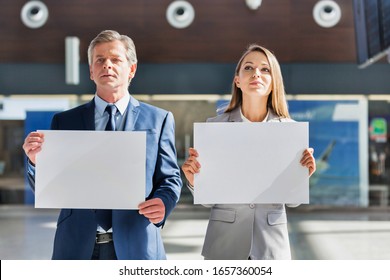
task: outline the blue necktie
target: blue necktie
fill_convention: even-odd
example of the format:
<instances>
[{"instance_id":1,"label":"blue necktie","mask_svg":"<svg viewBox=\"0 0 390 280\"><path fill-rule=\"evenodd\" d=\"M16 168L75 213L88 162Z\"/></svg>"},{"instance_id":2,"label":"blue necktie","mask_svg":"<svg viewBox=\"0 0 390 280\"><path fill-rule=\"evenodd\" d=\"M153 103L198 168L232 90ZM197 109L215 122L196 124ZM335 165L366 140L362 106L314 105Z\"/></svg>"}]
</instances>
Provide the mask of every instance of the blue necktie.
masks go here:
<instances>
[{"instance_id":1,"label":"blue necktie","mask_svg":"<svg viewBox=\"0 0 390 280\"><path fill-rule=\"evenodd\" d=\"M112 211L110 210L97 210L96 212L96 216L98 223L102 228L106 230L106 231L112 227ZM105 111L109 113L109 119L106 126L105 130L108 131L116 131L115 115L117 111L117 107L114 105L110 104L106 107Z\"/></svg>"},{"instance_id":2,"label":"blue necktie","mask_svg":"<svg viewBox=\"0 0 390 280\"><path fill-rule=\"evenodd\" d=\"M116 130L116 126L115 117L117 111L117 107L116 106L112 104L108 104L105 110L109 115L109 119L106 126L105 130L108 131L114 131Z\"/></svg>"}]
</instances>

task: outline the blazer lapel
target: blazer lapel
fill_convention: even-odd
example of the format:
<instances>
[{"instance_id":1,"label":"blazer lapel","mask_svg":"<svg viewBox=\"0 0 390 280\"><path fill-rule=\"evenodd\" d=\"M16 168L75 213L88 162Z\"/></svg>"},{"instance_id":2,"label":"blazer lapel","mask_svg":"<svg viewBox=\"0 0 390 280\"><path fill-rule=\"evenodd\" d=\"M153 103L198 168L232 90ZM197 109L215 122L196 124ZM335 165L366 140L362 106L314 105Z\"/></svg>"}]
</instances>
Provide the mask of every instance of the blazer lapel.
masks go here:
<instances>
[{"instance_id":1,"label":"blazer lapel","mask_svg":"<svg viewBox=\"0 0 390 280\"><path fill-rule=\"evenodd\" d=\"M242 122L242 118L240 113L240 109L238 106L237 108L230 112L229 114L228 121L231 122Z\"/></svg>"},{"instance_id":2,"label":"blazer lapel","mask_svg":"<svg viewBox=\"0 0 390 280\"><path fill-rule=\"evenodd\" d=\"M130 96L130 99L128 107L126 116L126 120L124 130L126 131L130 131L134 130L135 124L138 118L139 113L140 109L140 105L139 101L132 96Z\"/></svg>"},{"instance_id":3,"label":"blazer lapel","mask_svg":"<svg viewBox=\"0 0 390 280\"><path fill-rule=\"evenodd\" d=\"M276 115L274 111L269 107L268 110L269 110L269 114L267 120L267 122L282 122L282 118L280 116Z\"/></svg>"}]
</instances>

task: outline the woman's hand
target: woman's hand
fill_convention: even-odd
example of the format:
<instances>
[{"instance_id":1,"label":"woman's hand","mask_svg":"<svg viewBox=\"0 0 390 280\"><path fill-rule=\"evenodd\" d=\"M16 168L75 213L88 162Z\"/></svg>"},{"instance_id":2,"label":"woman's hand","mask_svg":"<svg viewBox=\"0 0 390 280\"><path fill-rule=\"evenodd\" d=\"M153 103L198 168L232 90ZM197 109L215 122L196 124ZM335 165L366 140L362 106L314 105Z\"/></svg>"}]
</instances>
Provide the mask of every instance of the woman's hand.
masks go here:
<instances>
[{"instance_id":1,"label":"woman's hand","mask_svg":"<svg viewBox=\"0 0 390 280\"><path fill-rule=\"evenodd\" d=\"M303 154L302 158L300 162L301 164L309 169L309 176L310 176L315 172L316 168L316 164L314 156L313 157L314 149L312 148L307 148L303 153Z\"/></svg>"},{"instance_id":2,"label":"woman's hand","mask_svg":"<svg viewBox=\"0 0 390 280\"><path fill-rule=\"evenodd\" d=\"M182 169L187 180L193 187L194 183L194 174L199 173L200 171L201 166L198 161L197 158L199 156L197 151L193 148L189 148L189 156L187 160L183 163L182 168Z\"/></svg>"}]
</instances>

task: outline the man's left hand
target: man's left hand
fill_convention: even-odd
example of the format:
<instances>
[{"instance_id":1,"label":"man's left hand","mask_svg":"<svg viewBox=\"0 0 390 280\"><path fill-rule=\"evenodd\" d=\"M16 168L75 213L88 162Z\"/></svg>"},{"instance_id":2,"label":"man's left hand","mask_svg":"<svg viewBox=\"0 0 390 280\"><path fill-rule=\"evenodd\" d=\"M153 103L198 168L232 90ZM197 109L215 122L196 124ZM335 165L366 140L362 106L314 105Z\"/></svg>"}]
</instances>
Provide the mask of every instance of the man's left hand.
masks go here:
<instances>
[{"instance_id":1,"label":"man's left hand","mask_svg":"<svg viewBox=\"0 0 390 280\"><path fill-rule=\"evenodd\" d=\"M165 206L163 202L160 198L153 198L142 203L138 206L139 208L139 213L149 219L150 222L156 224L164 220L165 214Z\"/></svg>"}]
</instances>

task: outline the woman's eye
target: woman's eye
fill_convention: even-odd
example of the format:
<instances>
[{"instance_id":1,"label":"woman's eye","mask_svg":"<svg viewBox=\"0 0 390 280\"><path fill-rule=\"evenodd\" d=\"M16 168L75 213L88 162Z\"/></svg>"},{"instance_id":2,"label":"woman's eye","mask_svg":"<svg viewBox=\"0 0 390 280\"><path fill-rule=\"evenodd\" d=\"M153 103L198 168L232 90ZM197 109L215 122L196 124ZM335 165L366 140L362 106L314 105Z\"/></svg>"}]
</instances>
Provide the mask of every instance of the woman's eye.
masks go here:
<instances>
[{"instance_id":1,"label":"woman's eye","mask_svg":"<svg viewBox=\"0 0 390 280\"><path fill-rule=\"evenodd\" d=\"M263 69L260 71L265 72L269 73L270 71L270 69L268 68L261 68Z\"/></svg>"},{"instance_id":2,"label":"woman's eye","mask_svg":"<svg viewBox=\"0 0 390 280\"><path fill-rule=\"evenodd\" d=\"M251 70L254 69L250 66L246 66L245 65L244 70Z\"/></svg>"}]
</instances>

